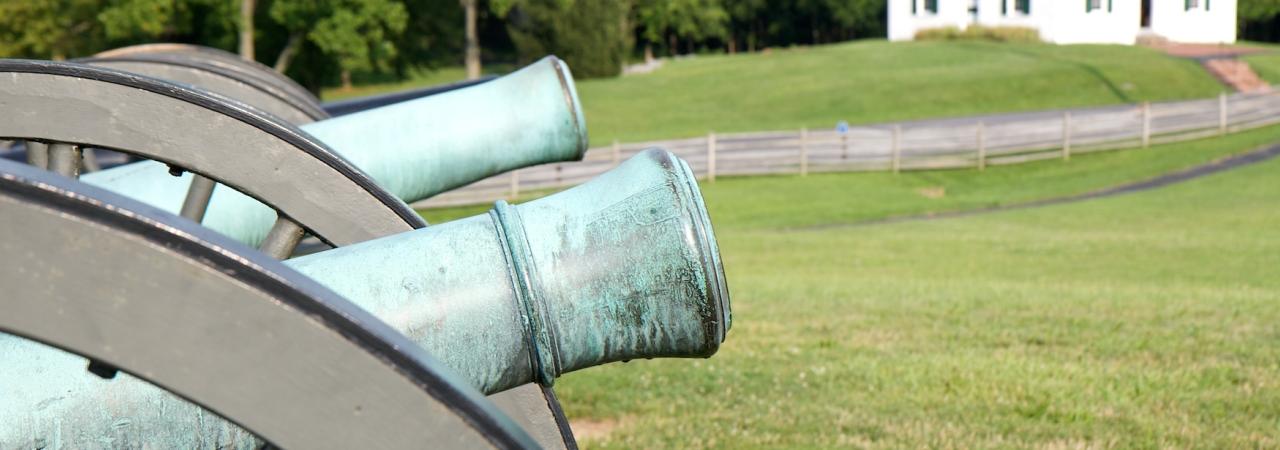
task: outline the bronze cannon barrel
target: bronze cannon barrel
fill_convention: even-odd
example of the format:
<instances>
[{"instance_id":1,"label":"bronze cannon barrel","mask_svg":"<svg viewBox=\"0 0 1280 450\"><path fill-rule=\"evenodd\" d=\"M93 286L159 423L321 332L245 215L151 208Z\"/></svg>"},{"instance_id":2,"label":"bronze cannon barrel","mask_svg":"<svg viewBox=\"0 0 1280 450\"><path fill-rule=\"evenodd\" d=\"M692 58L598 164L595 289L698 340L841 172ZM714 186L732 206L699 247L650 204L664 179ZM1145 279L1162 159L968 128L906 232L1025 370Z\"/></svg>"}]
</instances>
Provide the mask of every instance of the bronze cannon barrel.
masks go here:
<instances>
[{"instance_id":1,"label":"bronze cannon barrel","mask_svg":"<svg viewBox=\"0 0 1280 450\"><path fill-rule=\"evenodd\" d=\"M549 57L513 73L484 84L303 125L299 128L367 174L383 188L407 203L418 201L499 173L542 163L581 159L587 147L585 122L568 66L554 57ZM181 210L191 175L171 176L167 165L153 161L143 161L83 175L80 180L177 214ZM273 210L250 197L225 186L216 187L201 224L242 242L256 246L267 234L277 216ZM248 155L243 164L256 166L274 163ZM307 180L284 179L280 183L303 183Z\"/></svg>"},{"instance_id":2,"label":"bronze cannon barrel","mask_svg":"<svg viewBox=\"0 0 1280 450\"><path fill-rule=\"evenodd\" d=\"M716 351L730 323L729 300L714 236L695 181L686 163L663 150L648 150L594 180L563 192L514 207L501 201L487 214L290 260L288 264L387 321L475 383L482 392L492 393L534 381L550 385L559 374L612 361L659 357L707 357Z\"/></svg>"},{"instance_id":3,"label":"bronze cannon barrel","mask_svg":"<svg viewBox=\"0 0 1280 450\"><path fill-rule=\"evenodd\" d=\"M550 384L563 373L614 361L660 357L708 357L717 351L730 325L731 309L715 238L692 172L685 163L664 150L648 150L589 183L515 207L499 202L491 213L290 260L286 264L318 281L398 330L485 393L494 393L533 381ZM259 441L239 428L153 386L124 375L106 381L83 371L84 359L11 336L0 336L0 363L10 370L0 371L0 442L40 442L53 430L72 429L108 433L114 423L134 423L129 427L192 445L214 442L234 448L251 448Z\"/></svg>"}]
</instances>

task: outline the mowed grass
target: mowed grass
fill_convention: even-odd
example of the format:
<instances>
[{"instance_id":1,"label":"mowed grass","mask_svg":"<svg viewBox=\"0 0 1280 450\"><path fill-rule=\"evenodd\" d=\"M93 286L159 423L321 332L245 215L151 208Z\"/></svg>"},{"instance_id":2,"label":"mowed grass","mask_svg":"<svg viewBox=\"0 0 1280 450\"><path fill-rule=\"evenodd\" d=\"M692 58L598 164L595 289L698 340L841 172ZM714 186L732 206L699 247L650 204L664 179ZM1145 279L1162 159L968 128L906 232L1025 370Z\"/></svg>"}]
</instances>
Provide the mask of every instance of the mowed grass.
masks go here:
<instances>
[{"instance_id":1,"label":"mowed grass","mask_svg":"<svg viewBox=\"0 0 1280 450\"><path fill-rule=\"evenodd\" d=\"M1245 56L1243 58L1258 75L1264 80L1271 84L1280 84L1280 45L1269 43L1249 43L1250 46L1267 48L1269 52Z\"/></svg>"},{"instance_id":2,"label":"mowed grass","mask_svg":"<svg viewBox=\"0 0 1280 450\"><path fill-rule=\"evenodd\" d=\"M1144 180L1280 141L1280 125L1216 138L1134 149L1079 155L1066 163L1056 160L989 168L984 173L973 170L909 171L897 175L881 172L811 174L807 176L720 177L716 183L703 182L701 186L717 231L796 228L855 223L892 217L986 208L1090 192L1130 182ZM420 210L421 214L433 224L484 213L491 204ZM545 195L550 192L535 192L522 195L521 202Z\"/></svg>"},{"instance_id":3,"label":"mowed grass","mask_svg":"<svg viewBox=\"0 0 1280 450\"><path fill-rule=\"evenodd\" d=\"M1154 50L1134 46L1018 44L971 42L910 42L860 41L840 44L772 50L766 53L697 56L672 60L653 73L607 79L581 80L577 83L593 145L604 145L615 139L631 142L705 135L708 131L727 132L834 127L839 120L860 123L1208 97L1219 94L1221 86L1193 61L1168 57ZM440 71L439 76L403 83L362 88L364 94L456 81L463 76L459 69ZM325 99L335 98L335 91L326 91Z\"/></svg>"},{"instance_id":4,"label":"mowed grass","mask_svg":"<svg viewBox=\"0 0 1280 450\"><path fill-rule=\"evenodd\" d=\"M721 247L733 300L734 326L719 353L709 360L659 360L612 364L566 375L555 385L587 448L1263 448L1280 446L1280 227L1280 159L1161 189L1072 204L944 220L810 229L793 227L836 224L908 213L979 206L1086 191L1208 161L1278 138L1274 128L1217 139L1041 163L976 171L726 179L704 187ZM931 200L915 191L919 186L946 186L946 197Z\"/></svg>"},{"instance_id":5,"label":"mowed grass","mask_svg":"<svg viewBox=\"0 0 1280 450\"><path fill-rule=\"evenodd\" d=\"M1133 46L1021 44L970 42L907 42L862 41L835 45L774 50L766 54L717 55L675 60L654 73L609 80L584 80L578 84L593 142L638 141L701 135L711 130L725 132L834 127L838 120L860 123L1034 110L1215 96L1222 88L1192 61L1173 59L1153 50Z\"/></svg>"},{"instance_id":6,"label":"mowed grass","mask_svg":"<svg viewBox=\"0 0 1280 450\"><path fill-rule=\"evenodd\" d=\"M388 82L356 85L349 89L344 89L340 87L329 87L321 90L320 97L323 101L333 101L402 91L425 87L448 84L465 80L465 71L461 66L455 67L445 67L432 70L423 70L411 71L404 80ZM501 64L485 67L483 72L487 75L500 75L513 69L510 65Z\"/></svg>"}]
</instances>

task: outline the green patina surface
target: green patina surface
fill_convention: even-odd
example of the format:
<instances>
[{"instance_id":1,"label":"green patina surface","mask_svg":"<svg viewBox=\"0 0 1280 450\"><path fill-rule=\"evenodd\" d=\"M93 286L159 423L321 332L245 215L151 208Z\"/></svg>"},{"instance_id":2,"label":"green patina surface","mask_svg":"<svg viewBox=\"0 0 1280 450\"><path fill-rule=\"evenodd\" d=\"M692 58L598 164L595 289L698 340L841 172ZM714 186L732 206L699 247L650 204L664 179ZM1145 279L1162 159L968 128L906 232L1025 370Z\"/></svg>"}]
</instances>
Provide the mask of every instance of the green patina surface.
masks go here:
<instances>
[{"instance_id":1,"label":"green patina surface","mask_svg":"<svg viewBox=\"0 0 1280 450\"><path fill-rule=\"evenodd\" d=\"M520 206L499 203L492 213L291 260L287 263L392 324L469 379L488 394L533 381L549 384L560 374L613 361L661 357L707 357L717 350L729 325L729 300L713 234L688 166L665 151L651 150L582 186Z\"/></svg>"},{"instance_id":2,"label":"green patina surface","mask_svg":"<svg viewBox=\"0 0 1280 450\"><path fill-rule=\"evenodd\" d=\"M663 357L707 357L717 351L729 326L730 305L714 236L689 166L666 151L650 150L582 186L520 206L497 205L495 212L287 261L288 265L326 285L411 338L486 394L537 381L549 384L560 374L614 361ZM167 448L255 448L261 441L213 414L125 374L106 381L85 371L83 358L10 336L0 337L0 352L20 369L0 372L0 390L36 383L45 391L61 391L63 404L110 404L117 415L104 417L97 408L45 417L43 410L6 412L0 401L0 417L35 417L33 423L61 424L69 420L99 425L108 417L131 417L119 425L130 432L103 438L107 447L161 445ZM0 442L34 442L52 448L64 448L58 435L43 436L44 428L0 429Z\"/></svg>"},{"instance_id":3,"label":"green patina surface","mask_svg":"<svg viewBox=\"0 0 1280 450\"><path fill-rule=\"evenodd\" d=\"M579 159L586 148L586 128L568 67L554 58L548 58L493 82L310 124L300 127L374 179L380 186L406 202L417 201L504 171L541 163ZM163 163L144 161L82 176L80 180L145 202L176 214L180 210L191 176L172 177ZM256 244L264 237L275 219L274 211L250 197L223 186L217 186L202 224L241 242ZM280 180L307 190L308 180Z\"/></svg>"}]
</instances>

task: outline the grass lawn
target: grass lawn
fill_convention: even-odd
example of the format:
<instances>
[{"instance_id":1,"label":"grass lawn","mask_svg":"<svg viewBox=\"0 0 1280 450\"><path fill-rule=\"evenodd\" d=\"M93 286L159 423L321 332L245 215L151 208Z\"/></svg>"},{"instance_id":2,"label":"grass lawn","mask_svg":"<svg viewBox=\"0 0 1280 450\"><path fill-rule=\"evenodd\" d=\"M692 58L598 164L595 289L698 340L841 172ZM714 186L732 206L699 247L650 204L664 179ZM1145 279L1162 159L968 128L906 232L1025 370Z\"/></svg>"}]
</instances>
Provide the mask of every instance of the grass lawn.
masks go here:
<instances>
[{"instance_id":1,"label":"grass lawn","mask_svg":"<svg viewBox=\"0 0 1280 450\"><path fill-rule=\"evenodd\" d=\"M1280 159L1161 189L1066 205L936 221L812 229L794 227L835 224L901 214L981 206L1076 193L1145 178L1280 140L1280 126L1222 138L1007 167L965 171L735 178L704 186L733 294L734 326L719 354L710 359L634 361L567 374L556 387L588 448L722 447L1015 448L1259 448L1280 446L1280 264ZM425 211L436 221L475 209ZM926 198L917 189L942 186L947 192L941 199Z\"/></svg>"},{"instance_id":2,"label":"grass lawn","mask_svg":"<svg viewBox=\"0 0 1280 450\"><path fill-rule=\"evenodd\" d=\"M323 101L332 101L401 91L424 87L440 85L461 81L465 79L465 70L459 65L458 67L447 67L434 70L423 70L410 73L405 80L393 82L359 85L354 86L350 89L343 89L339 87L331 87L322 89L320 97ZM499 75L513 70L511 65L493 65L484 68L485 74Z\"/></svg>"},{"instance_id":3,"label":"grass lawn","mask_svg":"<svg viewBox=\"0 0 1280 450\"><path fill-rule=\"evenodd\" d=\"M1250 46L1270 48L1271 52L1246 56L1243 58L1258 75L1264 80L1271 84L1280 84L1280 46L1273 43L1249 43Z\"/></svg>"},{"instance_id":4,"label":"grass lawn","mask_svg":"<svg viewBox=\"0 0 1280 450\"><path fill-rule=\"evenodd\" d=\"M1221 91L1220 85L1193 61L1172 58L1150 49L1131 46L1086 45L1004 44L976 42L910 42L861 41L825 46L776 49L768 53L702 56L672 60L655 73L577 82L593 145L603 145L615 139L627 142L694 136L712 130L723 132L832 127L839 119L857 123L1165 100L1210 97ZM369 87L364 93L460 80L460 68L442 72L428 82Z\"/></svg>"}]
</instances>

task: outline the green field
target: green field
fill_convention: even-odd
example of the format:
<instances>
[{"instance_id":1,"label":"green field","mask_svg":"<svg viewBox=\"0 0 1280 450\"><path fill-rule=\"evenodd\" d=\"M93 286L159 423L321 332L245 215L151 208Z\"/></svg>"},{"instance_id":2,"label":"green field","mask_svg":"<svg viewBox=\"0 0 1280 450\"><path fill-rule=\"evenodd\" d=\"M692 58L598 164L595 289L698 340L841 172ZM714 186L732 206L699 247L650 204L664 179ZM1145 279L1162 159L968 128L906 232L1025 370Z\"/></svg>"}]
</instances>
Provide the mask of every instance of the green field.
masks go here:
<instances>
[{"instance_id":1,"label":"green field","mask_svg":"<svg viewBox=\"0 0 1280 450\"><path fill-rule=\"evenodd\" d=\"M325 101L333 101L401 91L424 87L440 85L461 81L465 79L465 70L460 67L448 67L431 70L412 71L406 75L406 79L401 81L356 85L349 89L345 89L338 87L331 87L323 89L319 97ZM501 64L485 67L485 75L498 75L513 70L510 65Z\"/></svg>"},{"instance_id":2,"label":"green field","mask_svg":"<svg viewBox=\"0 0 1280 450\"><path fill-rule=\"evenodd\" d=\"M767 53L728 55L703 55L671 61L654 73L599 80L583 80L578 83L593 145L602 145L616 139L629 142L703 135L710 130L722 132L831 127L840 119L856 123L1125 103L1144 101L1210 97L1221 91L1220 85L1193 61L1174 59L1149 49L1134 46L1011 44L972 42L935 42L889 43L882 41L864 41L825 46L776 49ZM435 84L450 81L449 76L431 78ZM390 86L396 89L409 88L413 83ZM376 85L361 93L375 92Z\"/></svg>"},{"instance_id":3,"label":"green field","mask_svg":"<svg viewBox=\"0 0 1280 450\"><path fill-rule=\"evenodd\" d=\"M865 173L723 179L703 187L721 245L733 300L734 326L719 354L708 360L654 360L615 364L566 375L556 387L587 448L858 448L1266 448L1280 445L1280 264L1280 159L1156 190L1072 204L951 219L862 226L827 226L897 215L987 206L1090 191L1187 167L1280 140L1280 126L1222 138L999 168L894 175ZM477 211L473 208L424 211L437 221ZM944 189L941 199L921 194Z\"/></svg>"},{"instance_id":4,"label":"green field","mask_svg":"<svg viewBox=\"0 0 1280 450\"><path fill-rule=\"evenodd\" d=\"M1268 53L1250 55L1243 58L1261 78L1271 84L1280 84L1280 45L1268 43L1249 43L1248 45L1256 47L1265 47L1271 51Z\"/></svg>"}]
</instances>

